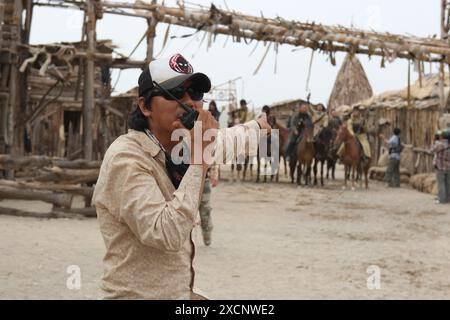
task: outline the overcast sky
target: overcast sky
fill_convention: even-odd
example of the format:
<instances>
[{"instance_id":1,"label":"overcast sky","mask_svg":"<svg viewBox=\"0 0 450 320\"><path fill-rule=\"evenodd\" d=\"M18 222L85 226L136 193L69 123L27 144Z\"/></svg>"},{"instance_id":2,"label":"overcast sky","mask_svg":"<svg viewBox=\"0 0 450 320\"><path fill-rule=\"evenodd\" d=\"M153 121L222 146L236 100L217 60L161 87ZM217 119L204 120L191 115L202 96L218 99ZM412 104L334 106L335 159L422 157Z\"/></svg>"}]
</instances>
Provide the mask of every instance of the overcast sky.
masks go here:
<instances>
[{"instance_id":1,"label":"overcast sky","mask_svg":"<svg viewBox=\"0 0 450 320\"><path fill-rule=\"evenodd\" d=\"M293 50L298 48L288 45L281 45L276 59L275 51L271 49L258 73L252 76L266 49L261 42L250 57L250 55L256 44L232 43L229 38L225 46L226 36L219 35L208 51L206 39L200 47L203 32L196 36L184 39L170 39L161 55L178 52L182 53L191 63L195 70L206 73L216 85L241 77L236 83L239 97L251 101L256 108L279 101L306 97L309 91L306 87L311 49ZM347 0L343 1L329 0L245 0L227 0L226 5L233 10L256 16L274 17L279 16L289 20L305 21L334 25L353 26L358 28L421 36L428 36L439 34L440 0ZM66 41L80 41L82 16L80 11L61 9L37 7L34 12L31 39L32 44ZM147 24L144 19L105 14L102 20L97 23L97 39L112 39L121 53L129 54L145 32ZM391 64L387 63L384 69L380 68L381 59L376 57L359 56L375 93L402 88L407 85L407 60L397 60ZM312 101L327 103L337 73L345 55L341 53L337 55L337 66L332 66L327 56L316 52L313 62L309 86ZM124 92L137 85L137 79L141 70L128 70L122 72L116 87L116 92ZM161 51L164 35L167 28L167 24L158 24L155 42L155 55ZM171 26L170 36L179 36L192 33L192 29ZM139 60L145 59L145 40L131 58ZM209 6L212 1L191 0L191 2ZM225 1L219 0L213 2L217 7L225 8ZM114 85L118 72L114 71L112 82ZM173 5L175 1L165 0L166 5ZM426 73L430 71L430 66L426 65ZM277 72L273 72L277 60ZM418 77L414 72L413 81Z\"/></svg>"}]
</instances>

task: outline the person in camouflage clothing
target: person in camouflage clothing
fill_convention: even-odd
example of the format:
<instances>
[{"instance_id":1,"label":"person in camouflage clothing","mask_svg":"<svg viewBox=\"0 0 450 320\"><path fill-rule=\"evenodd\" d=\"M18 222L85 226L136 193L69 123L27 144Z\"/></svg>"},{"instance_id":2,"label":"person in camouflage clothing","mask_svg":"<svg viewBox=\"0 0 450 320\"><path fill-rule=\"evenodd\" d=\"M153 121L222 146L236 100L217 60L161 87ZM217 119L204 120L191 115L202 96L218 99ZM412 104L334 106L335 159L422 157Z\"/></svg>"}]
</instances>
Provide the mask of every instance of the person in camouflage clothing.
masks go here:
<instances>
[{"instance_id":1,"label":"person in camouflage clothing","mask_svg":"<svg viewBox=\"0 0 450 320\"><path fill-rule=\"evenodd\" d=\"M202 232L204 244L208 247L211 243L211 234L213 227L211 215L212 209L210 201L211 199L211 189L218 185L218 165L212 165L208 170L207 175L205 181L204 188L199 208Z\"/></svg>"}]
</instances>

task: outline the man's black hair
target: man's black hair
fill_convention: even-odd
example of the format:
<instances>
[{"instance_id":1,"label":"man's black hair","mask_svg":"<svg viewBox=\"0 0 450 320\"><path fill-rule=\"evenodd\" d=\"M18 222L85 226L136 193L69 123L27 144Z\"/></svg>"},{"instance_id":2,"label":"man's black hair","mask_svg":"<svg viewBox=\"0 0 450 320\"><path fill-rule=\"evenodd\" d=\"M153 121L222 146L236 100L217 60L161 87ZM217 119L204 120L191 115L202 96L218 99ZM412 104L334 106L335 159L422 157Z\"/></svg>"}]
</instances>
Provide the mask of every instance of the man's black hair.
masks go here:
<instances>
[{"instance_id":1,"label":"man's black hair","mask_svg":"<svg viewBox=\"0 0 450 320\"><path fill-rule=\"evenodd\" d=\"M240 105L246 104L244 105L248 104L247 103L245 99L241 99L240 101Z\"/></svg>"},{"instance_id":2,"label":"man's black hair","mask_svg":"<svg viewBox=\"0 0 450 320\"><path fill-rule=\"evenodd\" d=\"M145 131L145 129L149 129L148 122L148 120L137 105L136 105L135 109L131 112L128 118L128 127L135 130L140 131ZM144 103L146 108L150 110L151 110L151 98L153 97L152 92L150 92L144 95Z\"/></svg>"},{"instance_id":3,"label":"man's black hair","mask_svg":"<svg viewBox=\"0 0 450 320\"><path fill-rule=\"evenodd\" d=\"M270 113L270 107L266 105L262 107L262 111L266 113Z\"/></svg>"},{"instance_id":4,"label":"man's black hair","mask_svg":"<svg viewBox=\"0 0 450 320\"><path fill-rule=\"evenodd\" d=\"M396 135L399 136L401 132L402 131L398 128L395 128L393 132L395 136Z\"/></svg>"}]
</instances>

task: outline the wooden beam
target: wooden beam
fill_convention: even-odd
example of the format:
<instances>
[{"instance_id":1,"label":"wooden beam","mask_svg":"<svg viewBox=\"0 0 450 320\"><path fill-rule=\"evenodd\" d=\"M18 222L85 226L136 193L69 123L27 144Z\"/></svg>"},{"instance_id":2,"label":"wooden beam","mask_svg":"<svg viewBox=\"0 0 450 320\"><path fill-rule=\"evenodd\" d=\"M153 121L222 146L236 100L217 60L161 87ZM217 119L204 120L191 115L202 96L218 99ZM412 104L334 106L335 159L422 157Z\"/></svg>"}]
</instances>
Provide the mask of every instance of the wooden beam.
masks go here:
<instances>
[{"instance_id":1,"label":"wooden beam","mask_svg":"<svg viewBox=\"0 0 450 320\"><path fill-rule=\"evenodd\" d=\"M148 19L154 15L158 21L193 28L199 28L217 34L230 34L235 36L239 39L244 34L246 39L254 39L264 41L272 41L291 44L297 46L303 46L318 50L333 52L337 51L384 56L392 54L399 58L438 62L442 60L441 55L445 56L445 61L450 62L450 45L440 39L424 38L386 33L381 33L338 26L330 26L314 23L306 23L295 21L288 21L281 18L271 19L251 16L235 12L220 10L215 7L207 8L203 7L189 8L185 6L179 7L168 7L158 4L114 2L108 1L102 1L103 12L107 13L125 15ZM48 0L38 5L45 5L78 8L86 11L86 3L81 1L66 1L58 3Z\"/></svg>"},{"instance_id":2,"label":"wooden beam","mask_svg":"<svg viewBox=\"0 0 450 320\"><path fill-rule=\"evenodd\" d=\"M34 181L43 182L51 182L63 184L68 184L91 183L96 183L99 175L99 169L71 169L49 168L43 168L38 171L38 175L30 178Z\"/></svg>"},{"instance_id":3,"label":"wooden beam","mask_svg":"<svg viewBox=\"0 0 450 320\"><path fill-rule=\"evenodd\" d=\"M76 185L58 184L53 184L34 182L13 181L0 179L0 186L10 187L10 188L30 190L35 191L60 192L72 194L92 198L93 193L94 189L93 187L81 187Z\"/></svg>"},{"instance_id":4,"label":"wooden beam","mask_svg":"<svg viewBox=\"0 0 450 320\"><path fill-rule=\"evenodd\" d=\"M66 209L60 208L52 210L54 211L41 213L37 212L33 212L17 209L5 207L0 207L0 215L6 215L22 217L38 218L42 219L63 218L70 218L72 219L77 218L81 219L87 217L96 217L95 208L82 208Z\"/></svg>"},{"instance_id":5,"label":"wooden beam","mask_svg":"<svg viewBox=\"0 0 450 320\"><path fill-rule=\"evenodd\" d=\"M70 208L72 203L73 195L62 193L59 194L50 192L41 191L23 190L4 186L0 186L0 198L6 199L29 200L37 200L49 203L51 203L60 207Z\"/></svg>"},{"instance_id":6,"label":"wooden beam","mask_svg":"<svg viewBox=\"0 0 450 320\"><path fill-rule=\"evenodd\" d=\"M39 169L45 167L58 167L64 169L99 169L101 165L101 161L87 161L82 159L74 160L69 160L61 158L57 158L45 156L14 156L7 154L0 154L0 170L14 170L30 168L35 169Z\"/></svg>"}]
</instances>

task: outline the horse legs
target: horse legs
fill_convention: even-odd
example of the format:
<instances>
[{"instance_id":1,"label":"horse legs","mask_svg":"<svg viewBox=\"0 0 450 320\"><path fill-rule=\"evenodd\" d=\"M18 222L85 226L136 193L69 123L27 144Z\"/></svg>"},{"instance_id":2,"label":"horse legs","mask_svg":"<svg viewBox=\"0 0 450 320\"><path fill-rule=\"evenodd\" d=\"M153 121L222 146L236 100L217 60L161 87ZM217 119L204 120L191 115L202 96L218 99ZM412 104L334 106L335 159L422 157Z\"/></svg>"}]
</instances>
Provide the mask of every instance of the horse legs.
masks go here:
<instances>
[{"instance_id":1,"label":"horse legs","mask_svg":"<svg viewBox=\"0 0 450 320\"><path fill-rule=\"evenodd\" d=\"M331 176L333 180L336 180L336 176L334 175L336 171L336 160L332 159L334 160L331 160Z\"/></svg>"},{"instance_id":2,"label":"horse legs","mask_svg":"<svg viewBox=\"0 0 450 320\"><path fill-rule=\"evenodd\" d=\"M284 156L283 156L284 172L285 177L286 177L288 176L287 165L286 157Z\"/></svg>"},{"instance_id":3,"label":"horse legs","mask_svg":"<svg viewBox=\"0 0 450 320\"><path fill-rule=\"evenodd\" d=\"M297 161L295 158L295 160L291 158L290 157L289 163L290 169L291 183L294 183L294 178L295 170L297 165Z\"/></svg>"},{"instance_id":4,"label":"horse legs","mask_svg":"<svg viewBox=\"0 0 450 320\"><path fill-rule=\"evenodd\" d=\"M329 177L329 172L331 167L330 164L330 160L329 157L326 161L326 178L328 181Z\"/></svg>"},{"instance_id":5,"label":"horse legs","mask_svg":"<svg viewBox=\"0 0 450 320\"><path fill-rule=\"evenodd\" d=\"M297 184L300 185L301 185L301 180L302 170L302 166L300 161L298 161L297 170Z\"/></svg>"},{"instance_id":6,"label":"horse legs","mask_svg":"<svg viewBox=\"0 0 450 320\"><path fill-rule=\"evenodd\" d=\"M314 179L314 185L317 185L317 170L318 160L316 159L315 158L313 167Z\"/></svg>"},{"instance_id":7,"label":"horse legs","mask_svg":"<svg viewBox=\"0 0 450 320\"><path fill-rule=\"evenodd\" d=\"M311 182L311 171L312 163L310 163L306 165L305 174L305 185L308 186Z\"/></svg>"},{"instance_id":8,"label":"horse legs","mask_svg":"<svg viewBox=\"0 0 450 320\"><path fill-rule=\"evenodd\" d=\"M343 189L345 190L347 187L348 175L349 167L348 165L344 165L344 184Z\"/></svg>"},{"instance_id":9,"label":"horse legs","mask_svg":"<svg viewBox=\"0 0 450 320\"><path fill-rule=\"evenodd\" d=\"M264 158L264 183L268 182L267 181L267 158Z\"/></svg>"},{"instance_id":10,"label":"horse legs","mask_svg":"<svg viewBox=\"0 0 450 320\"><path fill-rule=\"evenodd\" d=\"M321 161L321 185L323 188L324 184L324 177L323 173L324 169L325 161Z\"/></svg>"},{"instance_id":11,"label":"horse legs","mask_svg":"<svg viewBox=\"0 0 450 320\"><path fill-rule=\"evenodd\" d=\"M258 184L260 181L260 162L261 160L259 155L259 151L258 149L257 158L257 169L256 176L257 174L256 181Z\"/></svg>"},{"instance_id":12,"label":"horse legs","mask_svg":"<svg viewBox=\"0 0 450 320\"><path fill-rule=\"evenodd\" d=\"M368 183L368 175L369 167L368 165L365 169L364 167L365 184L366 189L368 189L369 188Z\"/></svg>"},{"instance_id":13,"label":"horse legs","mask_svg":"<svg viewBox=\"0 0 450 320\"><path fill-rule=\"evenodd\" d=\"M242 181L245 181L247 171L249 162L249 157L245 157L244 159L243 170L243 174Z\"/></svg>"},{"instance_id":14,"label":"horse legs","mask_svg":"<svg viewBox=\"0 0 450 320\"><path fill-rule=\"evenodd\" d=\"M356 190L355 189L355 180L357 179L355 179L357 175L356 170L357 172L357 167L353 165L351 166L352 176L352 191Z\"/></svg>"}]
</instances>

